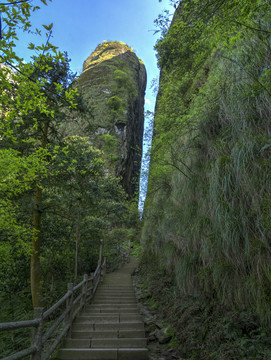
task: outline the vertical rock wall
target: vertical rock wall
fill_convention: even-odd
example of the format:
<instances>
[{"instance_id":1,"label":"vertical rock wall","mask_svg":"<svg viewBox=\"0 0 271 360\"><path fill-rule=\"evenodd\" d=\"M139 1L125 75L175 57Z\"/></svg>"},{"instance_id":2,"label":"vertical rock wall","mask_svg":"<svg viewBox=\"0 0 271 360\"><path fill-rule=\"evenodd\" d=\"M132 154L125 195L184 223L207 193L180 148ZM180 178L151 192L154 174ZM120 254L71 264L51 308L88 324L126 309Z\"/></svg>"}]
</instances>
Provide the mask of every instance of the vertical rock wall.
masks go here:
<instances>
[{"instance_id":1,"label":"vertical rock wall","mask_svg":"<svg viewBox=\"0 0 271 360\"><path fill-rule=\"evenodd\" d=\"M106 165L111 173L121 178L121 182L129 197L132 197L138 189L142 147L144 120L144 100L146 84L146 72L144 64L135 54L130 47L125 44L115 41L113 42L104 42L98 46L95 50L85 61L83 65L83 72L77 80L77 87L81 91L89 109L91 109L92 116L90 120L94 133L92 137L94 145L102 149L105 153Z\"/></svg>"}]
</instances>

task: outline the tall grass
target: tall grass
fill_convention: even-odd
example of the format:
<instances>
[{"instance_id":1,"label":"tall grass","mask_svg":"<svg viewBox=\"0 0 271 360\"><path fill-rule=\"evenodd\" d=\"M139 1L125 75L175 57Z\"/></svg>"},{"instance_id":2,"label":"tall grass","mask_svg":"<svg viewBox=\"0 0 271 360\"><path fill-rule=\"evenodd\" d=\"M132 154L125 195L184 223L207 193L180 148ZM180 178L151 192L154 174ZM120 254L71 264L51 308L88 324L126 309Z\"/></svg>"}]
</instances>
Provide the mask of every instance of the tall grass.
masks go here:
<instances>
[{"instance_id":1,"label":"tall grass","mask_svg":"<svg viewBox=\"0 0 271 360\"><path fill-rule=\"evenodd\" d=\"M150 171L150 182L144 214L144 224L142 234L142 242L146 250L151 252L159 258L161 266L169 272L173 271L180 294L211 297L233 309L250 309L258 314L263 324L270 326L271 318L271 160L271 73L270 69L271 57L271 17L267 14L262 20L261 25L265 32L247 29L237 43L227 49L217 49L203 62L208 71L199 70L190 83L185 80L183 89L175 83L183 81L178 76L178 69L172 67L164 70L157 109L155 134ZM169 95L174 104L174 97L179 98L174 105L166 106ZM167 177L163 177L163 166L167 168ZM174 95L172 89L180 91ZM169 107L174 110L174 114L170 113ZM172 115L176 119L170 122ZM160 145L163 138L164 145ZM169 123L163 122L166 118Z\"/></svg>"}]
</instances>

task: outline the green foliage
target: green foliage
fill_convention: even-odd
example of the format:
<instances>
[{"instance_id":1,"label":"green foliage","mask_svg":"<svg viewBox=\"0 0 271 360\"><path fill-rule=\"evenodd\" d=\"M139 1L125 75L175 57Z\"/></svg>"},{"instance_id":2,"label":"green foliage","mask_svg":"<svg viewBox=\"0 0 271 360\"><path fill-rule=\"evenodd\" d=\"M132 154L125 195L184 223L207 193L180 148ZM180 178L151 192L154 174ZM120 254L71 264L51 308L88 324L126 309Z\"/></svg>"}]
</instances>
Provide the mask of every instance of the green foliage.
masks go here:
<instances>
[{"instance_id":1,"label":"green foliage","mask_svg":"<svg viewBox=\"0 0 271 360\"><path fill-rule=\"evenodd\" d=\"M129 99L133 99L137 94L135 85L133 81L133 75L129 68L125 71L118 69L114 71L114 79L116 83L116 90L114 91L121 93L123 96L128 94Z\"/></svg>"},{"instance_id":2,"label":"green foliage","mask_svg":"<svg viewBox=\"0 0 271 360\"><path fill-rule=\"evenodd\" d=\"M107 153L110 149L113 153L116 152L119 146L119 140L114 136L109 134L105 134L101 136L101 137L103 141L103 147Z\"/></svg>"},{"instance_id":3,"label":"green foliage","mask_svg":"<svg viewBox=\"0 0 271 360\"><path fill-rule=\"evenodd\" d=\"M122 70L118 69L114 71L114 80L116 81L117 85L118 88L127 87L128 84L129 86L129 79L126 72L125 72Z\"/></svg>"},{"instance_id":4,"label":"green foliage","mask_svg":"<svg viewBox=\"0 0 271 360\"><path fill-rule=\"evenodd\" d=\"M268 359L270 356L270 347L269 332L260 326L258 318L252 312L243 310L235 311L224 305L220 304L214 293L208 298L180 294L180 290L176 288L175 282L172 278L172 274L168 273L164 267L152 253L144 252L141 257L140 270L140 278L144 296L147 306L152 307L163 316L163 325L172 336L170 347L178 348L181 358L194 360L198 359L202 360L213 359L248 359L252 360L257 359Z\"/></svg>"},{"instance_id":5,"label":"green foliage","mask_svg":"<svg viewBox=\"0 0 271 360\"><path fill-rule=\"evenodd\" d=\"M100 241L106 239L106 252L110 255L114 253L116 241L127 248L130 240L135 238L136 234L132 227L135 222L128 208L127 196L120 184L120 179L112 176L112 168L119 156L119 141L117 137L109 134L97 135L98 141L92 141L97 127L95 121L88 128L87 138L81 136L85 129L77 134L78 128L73 124L81 117L86 116L86 108L90 107L79 94L74 84L75 76L70 72L68 54L58 52L57 48L49 42L52 32L53 24L43 26L46 36L46 41L44 45L29 44L28 49L34 54L27 64L15 54L18 27L31 32L30 15L39 8L27 2L13 2L8 6L0 5L1 16L5 24L0 41L2 53L0 68L0 222L0 295L1 321L24 320L32 317L32 312L29 269L35 256L40 267L38 285L43 287L42 306L48 308L65 293L67 281L76 281L77 274L90 273L96 268L99 252ZM112 68L112 89L116 92L107 98L109 110L117 123L125 123L123 113L127 106L127 99L133 97L132 74L128 71L116 70L120 63L118 61ZM0 351L4 357L29 346L29 332L22 330L0 334ZM114 56L132 50L127 45L116 43L110 44L118 48ZM101 150L94 147L100 140ZM40 249L34 248L39 239ZM42 35L41 31L36 29L37 34ZM37 218L41 226L36 226ZM130 96L125 93L130 90Z\"/></svg>"},{"instance_id":6,"label":"green foliage","mask_svg":"<svg viewBox=\"0 0 271 360\"><path fill-rule=\"evenodd\" d=\"M258 315L261 326L270 328L271 317L269 284L270 266L270 203L268 199L270 192L270 97L271 93L269 77L270 47L270 14L267 10L269 5L266 1L187 1L181 2L174 16L173 23L165 36L160 39L156 45L161 72L160 87L155 115L153 147L151 153L150 178L143 219L142 243L145 249L159 258L159 266L169 273L173 272L179 293L184 296L209 299L214 297L216 301L235 312L241 311ZM245 358L245 346L239 344L242 349L238 356L234 353L229 356ZM255 339L251 360L257 351L261 354Z\"/></svg>"},{"instance_id":7,"label":"green foliage","mask_svg":"<svg viewBox=\"0 0 271 360\"><path fill-rule=\"evenodd\" d=\"M0 101L1 105L0 118L0 215L0 293L1 321L22 320L31 317L31 299L29 270L31 253L37 256L41 265L40 280L44 291L42 301L43 307L48 308L65 292L67 282L74 280L75 264L77 258L79 274L89 273L95 269L98 260L100 240L105 239L112 229L121 227L125 221L127 209L126 195L120 185L120 179L109 174L104 153L95 147L89 137L73 135L74 128L72 123L85 109L85 104L74 86L70 86L76 77L70 72L68 55L58 52L56 47L49 43L53 25L43 26L46 31L46 45L37 46L31 42L28 49L34 53L30 62L26 63L15 54L13 41L16 37L17 27L24 25L26 30L32 28L29 19L32 11L38 10L28 2L18 3L14 2L13 6L0 6L2 19L8 25L4 28L0 42L4 54L0 65ZM14 350L19 350L28 346L29 334L18 332L1 334L0 343L0 352L7 356ZM119 152L119 143L116 137L105 133L103 140L105 150L111 151L112 162ZM41 238L40 253L31 248L34 235ZM33 214L38 213L41 225L38 231L33 225ZM37 187L42 196L36 198ZM78 252L75 257L75 250L77 245Z\"/></svg>"},{"instance_id":8,"label":"green foliage","mask_svg":"<svg viewBox=\"0 0 271 360\"><path fill-rule=\"evenodd\" d=\"M115 95L115 96L110 97L107 102L107 105L112 113L114 114L124 110L126 103L119 97Z\"/></svg>"},{"instance_id":9,"label":"green foliage","mask_svg":"<svg viewBox=\"0 0 271 360\"><path fill-rule=\"evenodd\" d=\"M100 147L103 151L103 156L105 160L106 167L113 173L118 162L120 157L120 150L121 152L120 146L120 142L118 138L116 136L108 134L103 134L98 136L99 142L98 141L99 149Z\"/></svg>"},{"instance_id":10,"label":"green foliage","mask_svg":"<svg viewBox=\"0 0 271 360\"><path fill-rule=\"evenodd\" d=\"M105 238L110 228L121 219L121 214L124 210L125 196L119 185L119 179L105 174L102 152L92 146L89 139L76 136L71 136L63 140L64 149L57 152L51 165L51 173L44 183L44 207L48 209L45 214L44 225L47 230L44 236L44 252L53 254L49 259L51 270L46 273L47 284L52 284L50 277L57 277L57 269L62 261L62 276L65 267L68 278L73 275L74 253L77 229L80 229L79 257L79 273L90 273L96 266L99 250L99 241ZM44 260L47 265L47 255ZM61 232L58 230L61 223ZM64 257L63 250L66 254Z\"/></svg>"}]
</instances>

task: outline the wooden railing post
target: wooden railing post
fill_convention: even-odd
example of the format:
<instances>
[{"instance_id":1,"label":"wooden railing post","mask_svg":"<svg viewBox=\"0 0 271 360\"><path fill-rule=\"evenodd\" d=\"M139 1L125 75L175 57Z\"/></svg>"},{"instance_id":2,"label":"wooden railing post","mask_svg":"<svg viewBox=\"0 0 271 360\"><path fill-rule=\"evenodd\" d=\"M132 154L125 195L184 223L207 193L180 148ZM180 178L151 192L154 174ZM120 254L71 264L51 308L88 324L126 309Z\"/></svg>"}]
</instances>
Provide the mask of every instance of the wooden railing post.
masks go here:
<instances>
[{"instance_id":1,"label":"wooden railing post","mask_svg":"<svg viewBox=\"0 0 271 360\"><path fill-rule=\"evenodd\" d=\"M106 271L106 258L104 258L104 261L101 267L101 281L100 279L101 283L103 282Z\"/></svg>"},{"instance_id":2,"label":"wooden railing post","mask_svg":"<svg viewBox=\"0 0 271 360\"><path fill-rule=\"evenodd\" d=\"M100 240L100 244L99 255L98 266L100 264L101 266L102 260L103 246L103 240Z\"/></svg>"},{"instance_id":3,"label":"wooden railing post","mask_svg":"<svg viewBox=\"0 0 271 360\"><path fill-rule=\"evenodd\" d=\"M90 288L89 286L90 294L90 298L91 300L93 296L94 286L94 275L93 271L90 275L89 284L90 282Z\"/></svg>"},{"instance_id":4,"label":"wooden railing post","mask_svg":"<svg viewBox=\"0 0 271 360\"><path fill-rule=\"evenodd\" d=\"M84 274L84 280L85 282L82 287L82 295L80 303L80 307L84 308L83 307L85 306L87 293L88 277L88 275L86 274Z\"/></svg>"},{"instance_id":5,"label":"wooden railing post","mask_svg":"<svg viewBox=\"0 0 271 360\"><path fill-rule=\"evenodd\" d=\"M84 296L83 294L84 300L84 305L85 307L87 297L87 293L88 281L88 274L84 274L84 278L85 282L84 287Z\"/></svg>"},{"instance_id":6,"label":"wooden railing post","mask_svg":"<svg viewBox=\"0 0 271 360\"><path fill-rule=\"evenodd\" d=\"M68 332L69 337L71 334L72 317L73 303L73 283L68 283L67 288L67 290L71 292L71 294L68 298L66 302L67 315L65 321L66 325L68 325L69 323L70 328Z\"/></svg>"},{"instance_id":7,"label":"wooden railing post","mask_svg":"<svg viewBox=\"0 0 271 360\"><path fill-rule=\"evenodd\" d=\"M39 319L39 323L38 327L34 329L32 340L32 347L33 345L36 349L36 351L32 354L31 359L32 360L39 360L41 359L42 349L42 343L43 323L43 307L37 307L35 308L34 309L34 319Z\"/></svg>"},{"instance_id":8,"label":"wooden railing post","mask_svg":"<svg viewBox=\"0 0 271 360\"><path fill-rule=\"evenodd\" d=\"M127 260L128 264L130 261L131 247L131 240L129 240L129 244L128 255L128 262Z\"/></svg>"}]
</instances>

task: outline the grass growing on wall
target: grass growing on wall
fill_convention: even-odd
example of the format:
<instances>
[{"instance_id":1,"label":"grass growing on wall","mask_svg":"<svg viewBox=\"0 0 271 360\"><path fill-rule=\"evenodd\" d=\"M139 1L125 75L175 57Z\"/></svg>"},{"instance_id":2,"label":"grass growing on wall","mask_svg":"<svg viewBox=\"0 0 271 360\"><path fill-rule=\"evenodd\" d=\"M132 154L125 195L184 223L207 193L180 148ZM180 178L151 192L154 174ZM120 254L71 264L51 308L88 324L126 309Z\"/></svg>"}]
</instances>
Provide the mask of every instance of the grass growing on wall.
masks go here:
<instances>
[{"instance_id":1,"label":"grass growing on wall","mask_svg":"<svg viewBox=\"0 0 271 360\"><path fill-rule=\"evenodd\" d=\"M158 257L163 268L175 274L175 280L181 295L206 296L230 308L255 312L265 326L270 326L271 314L271 199L271 139L271 72L270 68L271 56L271 18L266 9L267 1L234 2L217 1L220 5L218 10L208 8L210 1L199 2L183 1L177 10L173 23L167 35L157 45L159 62L162 70L155 122L155 133L151 158L150 179L144 215L142 239L145 249ZM194 19L202 8L202 19Z\"/></svg>"}]
</instances>

